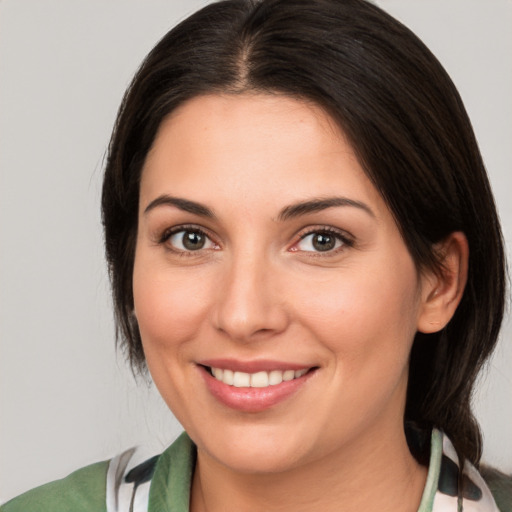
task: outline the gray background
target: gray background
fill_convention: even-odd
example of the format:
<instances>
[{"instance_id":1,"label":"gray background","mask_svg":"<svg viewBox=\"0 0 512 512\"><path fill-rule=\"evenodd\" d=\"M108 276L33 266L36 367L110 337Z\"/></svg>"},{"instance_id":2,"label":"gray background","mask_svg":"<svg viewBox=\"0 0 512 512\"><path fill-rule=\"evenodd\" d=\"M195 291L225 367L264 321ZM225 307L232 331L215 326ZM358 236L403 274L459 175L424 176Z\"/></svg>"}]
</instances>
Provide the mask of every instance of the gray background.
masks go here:
<instances>
[{"instance_id":1,"label":"gray background","mask_svg":"<svg viewBox=\"0 0 512 512\"><path fill-rule=\"evenodd\" d=\"M134 380L113 345L113 329L103 254L99 213L100 181L105 150L121 95L144 55L172 25L207 2L200 0L0 0L0 472L0 502L34 486L62 476L83 465L110 457L133 444L144 444L149 454L158 452L181 430L152 388ZM378 3L413 29L441 60L458 86L474 124L497 199L509 249L512 245L512 182L510 167L512 160L512 2L508 0L382 0ZM499 347L474 401L485 436L485 459L512 472L512 327L507 320Z\"/></svg>"}]
</instances>

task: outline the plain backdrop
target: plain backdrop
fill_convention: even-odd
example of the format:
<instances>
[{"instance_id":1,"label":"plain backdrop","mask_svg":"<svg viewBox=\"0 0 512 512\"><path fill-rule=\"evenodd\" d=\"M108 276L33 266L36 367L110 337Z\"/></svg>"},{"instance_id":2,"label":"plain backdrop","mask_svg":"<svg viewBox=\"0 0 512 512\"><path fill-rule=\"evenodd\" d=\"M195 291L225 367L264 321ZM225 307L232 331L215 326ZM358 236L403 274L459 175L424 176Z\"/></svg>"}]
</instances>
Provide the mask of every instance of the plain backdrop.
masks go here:
<instances>
[{"instance_id":1,"label":"plain backdrop","mask_svg":"<svg viewBox=\"0 0 512 512\"><path fill-rule=\"evenodd\" d=\"M0 502L29 488L64 475L81 466L110 457L134 444L146 446L148 454L157 453L182 430L153 390L145 381L134 382L121 354L116 355L110 301L102 247L99 201L104 153L121 96L144 55L171 26L207 2L198 0L0 0L0 449ZM470 114L493 185L509 249L512 245L512 1L506 0L380 0L379 4L415 31L437 55L458 86ZM512 472L512 327L506 323L498 350L476 392L475 405L485 436L485 460Z\"/></svg>"}]
</instances>

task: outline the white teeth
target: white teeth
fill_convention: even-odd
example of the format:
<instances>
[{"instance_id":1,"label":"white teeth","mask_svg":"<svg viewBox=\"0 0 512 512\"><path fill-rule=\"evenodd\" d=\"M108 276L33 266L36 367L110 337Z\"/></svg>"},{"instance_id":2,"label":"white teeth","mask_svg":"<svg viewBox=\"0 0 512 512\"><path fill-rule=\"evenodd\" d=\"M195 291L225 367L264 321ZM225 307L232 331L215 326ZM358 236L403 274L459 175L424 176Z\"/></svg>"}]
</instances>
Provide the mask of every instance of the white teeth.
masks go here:
<instances>
[{"instance_id":1,"label":"white teeth","mask_svg":"<svg viewBox=\"0 0 512 512\"><path fill-rule=\"evenodd\" d=\"M278 370L274 370L274 371L269 372L269 385L275 385L280 384L283 380L283 372Z\"/></svg>"},{"instance_id":2,"label":"white teeth","mask_svg":"<svg viewBox=\"0 0 512 512\"><path fill-rule=\"evenodd\" d=\"M235 373L234 371L233 385L236 387L250 387L250 374L236 371Z\"/></svg>"},{"instance_id":3,"label":"white teeth","mask_svg":"<svg viewBox=\"0 0 512 512\"><path fill-rule=\"evenodd\" d=\"M217 380L223 380L223 370L218 368L212 368L212 372L214 376Z\"/></svg>"},{"instance_id":4,"label":"white teeth","mask_svg":"<svg viewBox=\"0 0 512 512\"><path fill-rule=\"evenodd\" d=\"M234 373L232 370L224 369L223 372L223 376L221 380L226 384L231 385L233 385L234 381ZM213 367L212 370L213 372Z\"/></svg>"},{"instance_id":5,"label":"white teeth","mask_svg":"<svg viewBox=\"0 0 512 512\"><path fill-rule=\"evenodd\" d=\"M263 388L280 384L284 381L289 381L301 377L307 373L309 369L279 371L281 370L263 371L257 372L252 374L224 369L211 367L211 372L216 379L228 385L236 387L246 387Z\"/></svg>"},{"instance_id":6,"label":"white teeth","mask_svg":"<svg viewBox=\"0 0 512 512\"><path fill-rule=\"evenodd\" d=\"M283 372L283 381L289 381L294 379L295 377L295 371L291 370L285 370L287 371Z\"/></svg>"},{"instance_id":7,"label":"white teeth","mask_svg":"<svg viewBox=\"0 0 512 512\"><path fill-rule=\"evenodd\" d=\"M251 374L250 383L250 387L258 387L260 388L269 386L269 376L267 372L263 371L257 373Z\"/></svg>"}]
</instances>

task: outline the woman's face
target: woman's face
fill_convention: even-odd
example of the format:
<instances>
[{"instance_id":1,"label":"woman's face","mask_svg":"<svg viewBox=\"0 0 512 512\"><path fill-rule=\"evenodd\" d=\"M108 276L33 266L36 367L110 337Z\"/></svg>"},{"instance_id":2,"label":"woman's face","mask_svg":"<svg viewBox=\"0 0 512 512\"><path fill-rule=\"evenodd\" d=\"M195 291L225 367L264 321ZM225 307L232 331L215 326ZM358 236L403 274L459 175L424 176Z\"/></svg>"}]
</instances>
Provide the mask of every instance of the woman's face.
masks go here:
<instances>
[{"instance_id":1,"label":"woman's face","mask_svg":"<svg viewBox=\"0 0 512 512\"><path fill-rule=\"evenodd\" d=\"M357 446L368 446L369 438L383 442L401 432L406 389L409 351L423 310L425 277L420 276L386 204L364 173L347 141L331 119L319 107L282 96L248 95L212 95L195 98L178 109L162 125L144 166L141 183L138 234L133 280L135 309L148 366L160 393L199 448L200 454L238 471L261 472L286 470L321 458L340 456Z\"/></svg>"}]
</instances>

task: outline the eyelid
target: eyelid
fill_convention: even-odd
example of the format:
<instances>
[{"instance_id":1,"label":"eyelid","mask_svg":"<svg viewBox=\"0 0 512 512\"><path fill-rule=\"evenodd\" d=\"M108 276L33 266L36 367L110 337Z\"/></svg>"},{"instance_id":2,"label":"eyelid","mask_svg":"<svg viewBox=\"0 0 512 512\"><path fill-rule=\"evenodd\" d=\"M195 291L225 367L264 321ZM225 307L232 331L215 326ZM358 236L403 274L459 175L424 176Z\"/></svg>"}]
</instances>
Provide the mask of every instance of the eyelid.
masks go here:
<instances>
[{"instance_id":1,"label":"eyelid","mask_svg":"<svg viewBox=\"0 0 512 512\"><path fill-rule=\"evenodd\" d=\"M300 251L303 252L312 252L311 256L326 256L335 254L347 248L355 246L355 237L347 231L327 225L315 225L303 228L297 235L299 240L294 242L292 247L287 250L299 252L299 250L294 248L300 241L305 239L309 235L320 233L326 233L334 236L342 242L342 246L325 252L319 251ZM209 249L200 249L196 251L183 251L174 247L169 247L168 240L174 235L183 231L188 231L200 233L209 239L218 248L220 245L215 236L211 234L210 230L202 226L195 224L181 224L163 230L161 234L156 239L157 244L166 245L169 250L177 253L192 254L196 252L199 253Z\"/></svg>"},{"instance_id":2,"label":"eyelid","mask_svg":"<svg viewBox=\"0 0 512 512\"><path fill-rule=\"evenodd\" d=\"M326 225L316 225L312 226L309 226L300 231L299 237L302 239L309 235L313 233L331 233L340 237L348 242L352 241L354 237L346 231L332 226Z\"/></svg>"},{"instance_id":3,"label":"eyelid","mask_svg":"<svg viewBox=\"0 0 512 512\"><path fill-rule=\"evenodd\" d=\"M209 231L205 228L201 226L194 224L181 224L179 225L175 225L171 227L163 229L161 233L158 237L159 242L163 243L171 236L182 231L188 231L199 232L211 238Z\"/></svg>"},{"instance_id":4,"label":"eyelid","mask_svg":"<svg viewBox=\"0 0 512 512\"><path fill-rule=\"evenodd\" d=\"M319 234L324 233L335 236L339 240L342 242L342 246L325 252L319 251L301 251L312 253L311 256L326 256L333 255L347 248L355 246L355 237L348 232L332 226L320 225L316 225L314 226L309 226L305 228L298 233L299 240L292 245L291 250L299 252L299 249L292 249L295 247L303 240L307 237L313 234Z\"/></svg>"},{"instance_id":5,"label":"eyelid","mask_svg":"<svg viewBox=\"0 0 512 512\"><path fill-rule=\"evenodd\" d=\"M211 234L209 230L201 226L194 224L184 224L178 225L162 230L164 231L157 237L157 244L166 245L169 250L177 253L191 255L195 253L203 252L205 250L212 250L210 249L199 249L196 251L184 251L174 247L172 247L167 243L172 236L181 232L187 231L200 233L210 240L215 246L219 246L219 244Z\"/></svg>"}]
</instances>

